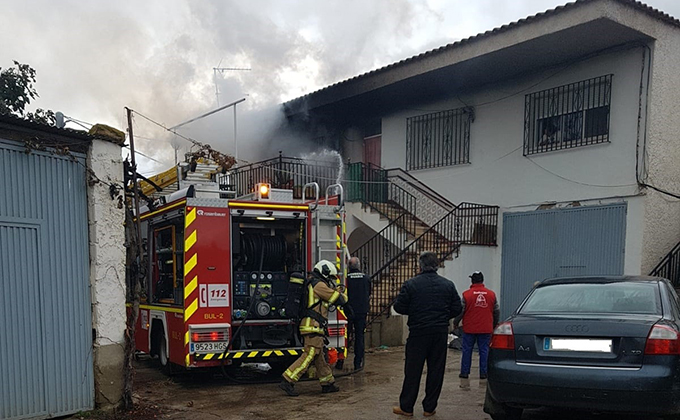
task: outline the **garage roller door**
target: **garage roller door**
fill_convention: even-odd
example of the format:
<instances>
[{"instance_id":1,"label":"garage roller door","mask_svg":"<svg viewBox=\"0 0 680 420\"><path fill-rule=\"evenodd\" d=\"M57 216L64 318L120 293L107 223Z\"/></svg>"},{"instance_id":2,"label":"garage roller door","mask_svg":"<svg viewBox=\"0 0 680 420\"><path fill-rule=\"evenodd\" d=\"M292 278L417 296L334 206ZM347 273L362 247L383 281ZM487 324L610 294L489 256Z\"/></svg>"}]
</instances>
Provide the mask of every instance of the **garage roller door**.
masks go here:
<instances>
[{"instance_id":1,"label":"garage roller door","mask_svg":"<svg viewBox=\"0 0 680 420\"><path fill-rule=\"evenodd\" d=\"M584 207L516 213L505 213L503 218L501 311L504 318L510 315L521 302L536 281L558 276L611 275L623 275L626 217L626 203L613 205Z\"/></svg>"},{"instance_id":2,"label":"garage roller door","mask_svg":"<svg viewBox=\"0 0 680 420\"><path fill-rule=\"evenodd\" d=\"M75 161L69 157L40 152L25 153L25 147L0 139L0 305L0 413L0 419L49 418L93 408L94 394L88 240L87 191L84 155L76 155Z\"/></svg>"}]
</instances>

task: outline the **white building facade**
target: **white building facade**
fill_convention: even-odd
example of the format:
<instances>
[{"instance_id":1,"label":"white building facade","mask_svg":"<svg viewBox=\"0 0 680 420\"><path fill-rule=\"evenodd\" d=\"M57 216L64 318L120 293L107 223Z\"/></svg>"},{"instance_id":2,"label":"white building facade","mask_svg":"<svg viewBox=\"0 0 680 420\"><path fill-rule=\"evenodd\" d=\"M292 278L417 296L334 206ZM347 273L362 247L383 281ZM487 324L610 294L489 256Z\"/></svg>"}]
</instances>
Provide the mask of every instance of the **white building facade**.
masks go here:
<instances>
[{"instance_id":1,"label":"white building facade","mask_svg":"<svg viewBox=\"0 0 680 420\"><path fill-rule=\"evenodd\" d=\"M680 239L680 201L673 196L680 191L679 141L680 119L674 107L680 97L680 76L675 70L680 59L680 22L643 4L625 0L582 0L357 77L285 104L293 117L302 107L320 122L309 126L311 130L336 139L344 157L352 162L372 163L385 168L401 168L453 203L469 202L500 206L496 247L461 246L440 272L455 282L459 290L468 288L470 271L483 270L489 286L499 292L507 316L536 281L550 276L649 274ZM349 220L350 249L383 227L371 224L360 206L354 206L356 217Z\"/></svg>"}]
</instances>

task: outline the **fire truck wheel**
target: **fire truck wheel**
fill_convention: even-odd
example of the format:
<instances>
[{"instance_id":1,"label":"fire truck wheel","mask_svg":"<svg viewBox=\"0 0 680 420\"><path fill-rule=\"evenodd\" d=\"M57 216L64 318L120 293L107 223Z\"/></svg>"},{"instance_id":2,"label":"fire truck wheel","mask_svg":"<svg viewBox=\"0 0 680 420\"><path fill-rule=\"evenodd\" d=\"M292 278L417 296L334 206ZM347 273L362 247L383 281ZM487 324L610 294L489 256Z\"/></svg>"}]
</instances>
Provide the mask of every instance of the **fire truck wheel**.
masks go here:
<instances>
[{"instance_id":1,"label":"fire truck wheel","mask_svg":"<svg viewBox=\"0 0 680 420\"><path fill-rule=\"evenodd\" d=\"M159 351L159 361L161 365L165 368L170 362L169 361L168 355L167 344L164 336L160 336Z\"/></svg>"},{"instance_id":2,"label":"fire truck wheel","mask_svg":"<svg viewBox=\"0 0 680 420\"><path fill-rule=\"evenodd\" d=\"M168 354L167 343L164 335L160 334L158 337L159 342L158 345L158 358L161 369L165 374L169 375L173 375L176 371L174 364L170 362Z\"/></svg>"}]
</instances>

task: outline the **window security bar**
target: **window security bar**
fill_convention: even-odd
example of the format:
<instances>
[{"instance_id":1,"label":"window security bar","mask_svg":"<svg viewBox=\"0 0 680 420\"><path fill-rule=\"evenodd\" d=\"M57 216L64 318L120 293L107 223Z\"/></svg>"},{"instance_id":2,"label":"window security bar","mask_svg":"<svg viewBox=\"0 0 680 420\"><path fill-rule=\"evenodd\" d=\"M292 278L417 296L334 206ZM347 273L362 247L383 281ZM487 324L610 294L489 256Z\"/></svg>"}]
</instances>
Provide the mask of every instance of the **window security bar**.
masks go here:
<instances>
[{"instance_id":1,"label":"window security bar","mask_svg":"<svg viewBox=\"0 0 680 420\"><path fill-rule=\"evenodd\" d=\"M466 107L427 114L407 118L406 165L407 170L434 168L469 163L469 152L470 124L474 118L474 109Z\"/></svg>"},{"instance_id":2,"label":"window security bar","mask_svg":"<svg viewBox=\"0 0 680 420\"><path fill-rule=\"evenodd\" d=\"M595 144L609 142L611 90L613 74L609 74L586 80L549 89L525 95L524 156L534 154Z\"/></svg>"}]
</instances>

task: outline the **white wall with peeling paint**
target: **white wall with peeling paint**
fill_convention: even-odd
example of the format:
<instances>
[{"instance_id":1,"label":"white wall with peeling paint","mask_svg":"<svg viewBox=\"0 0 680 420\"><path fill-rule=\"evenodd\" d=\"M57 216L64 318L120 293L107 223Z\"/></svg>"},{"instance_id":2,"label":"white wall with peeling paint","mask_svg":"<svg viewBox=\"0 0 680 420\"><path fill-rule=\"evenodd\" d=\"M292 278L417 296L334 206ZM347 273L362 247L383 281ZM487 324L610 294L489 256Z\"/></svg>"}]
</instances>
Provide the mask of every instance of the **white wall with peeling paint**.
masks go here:
<instances>
[{"instance_id":1,"label":"white wall with peeling paint","mask_svg":"<svg viewBox=\"0 0 680 420\"><path fill-rule=\"evenodd\" d=\"M117 201L111 199L108 183L122 185L122 160L119 146L106 141L94 140L88 154L88 166L101 181L89 187L88 196L90 243L93 316L93 326L97 330L96 345L104 345L124 342L124 334L126 318L125 309L125 267L124 208L118 208Z\"/></svg>"},{"instance_id":2,"label":"white wall with peeling paint","mask_svg":"<svg viewBox=\"0 0 680 420\"><path fill-rule=\"evenodd\" d=\"M109 188L110 183L121 187L123 171L120 146L107 141L93 140L88 153L88 168L101 182L91 182L88 191L88 203L92 313L94 336L96 398L98 405L116 405L121 399L123 388L123 350L125 342L126 315L125 298L126 294L125 271L125 250L124 223L125 211L122 205L118 206L118 199L112 199Z\"/></svg>"}]
</instances>

